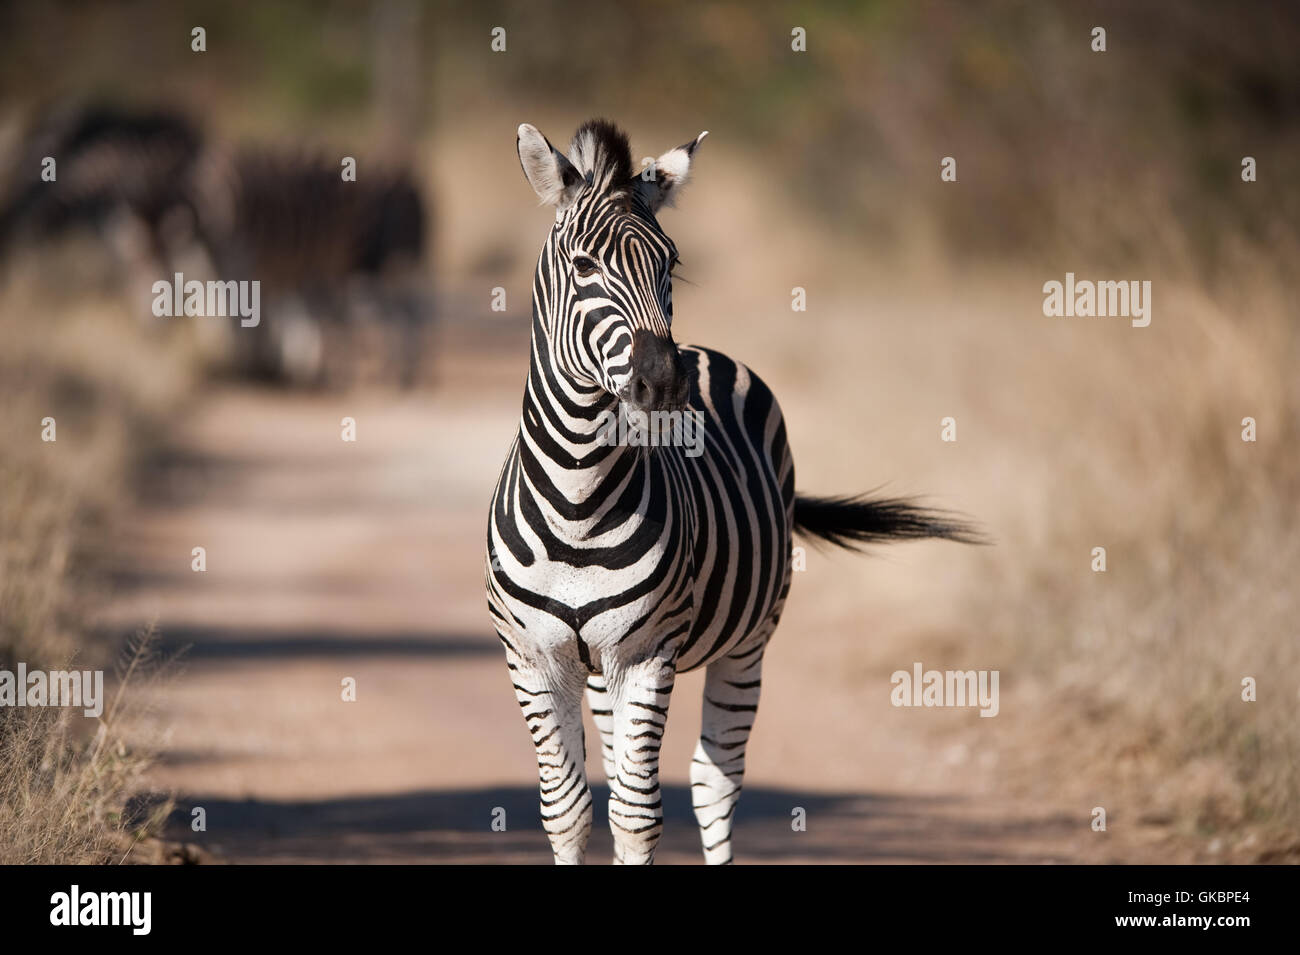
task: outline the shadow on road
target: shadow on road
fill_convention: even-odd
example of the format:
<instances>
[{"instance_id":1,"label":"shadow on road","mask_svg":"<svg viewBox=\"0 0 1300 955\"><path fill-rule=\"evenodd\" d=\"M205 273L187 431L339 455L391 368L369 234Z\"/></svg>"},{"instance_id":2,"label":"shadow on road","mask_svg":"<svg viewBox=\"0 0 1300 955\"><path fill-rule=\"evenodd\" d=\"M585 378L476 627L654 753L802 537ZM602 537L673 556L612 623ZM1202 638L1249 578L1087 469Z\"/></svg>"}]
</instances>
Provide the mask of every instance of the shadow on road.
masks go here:
<instances>
[{"instance_id":1,"label":"shadow on road","mask_svg":"<svg viewBox=\"0 0 1300 955\"><path fill-rule=\"evenodd\" d=\"M164 656L178 658L183 665L196 661L218 661L225 662L316 659L441 658L464 657L497 657L502 653L499 642L489 634L466 635L429 632L367 630L364 634L343 632L331 634L317 627L299 630L281 628L267 629L170 625L158 638L155 649ZM112 633L121 642L119 631L106 631Z\"/></svg>"},{"instance_id":2,"label":"shadow on road","mask_svg":"<svg viewBox=\"0 0 1300 955\"><path fill-rule=\"evenodd\" d=\"M536 790L531 787L497 787L311 801L271 802L192 797L184 799L173 815L170 838L199 843L222 859L244 863L321 862L378 863L549 863L552 857L540 823ZM1046 842L1079 824L1063 817L993 822L970 818L953 799L854 793L809 793L761 786L746 789L738 807L735 836L738 862L813 862L836 863L903 862L995 863L1068 861L1026 850L1026 846ZM687 786L664 787L665 833L656 857L659 862L702 862ZM597 809L589 856L591 862L606 862L612 857L612 840L603 816L609 789L593 786ZM206 811L207 832L190 832L191 810L198 805ZM806 811L806 832L791 827L796 808ZM504 810L505 832L491 829L499 810Z\"/></svg>"}]
</instances>

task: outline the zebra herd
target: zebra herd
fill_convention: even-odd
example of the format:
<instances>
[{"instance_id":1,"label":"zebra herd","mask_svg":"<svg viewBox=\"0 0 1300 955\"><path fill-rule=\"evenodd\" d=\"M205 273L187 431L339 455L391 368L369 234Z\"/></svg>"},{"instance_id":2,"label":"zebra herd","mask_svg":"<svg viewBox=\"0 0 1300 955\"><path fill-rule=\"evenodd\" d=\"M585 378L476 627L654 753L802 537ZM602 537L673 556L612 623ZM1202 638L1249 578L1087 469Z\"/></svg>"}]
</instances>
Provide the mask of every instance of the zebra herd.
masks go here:
<instances>
[{"instance_id":1,"label":"zebra herd","mask_svg":"<svg viewBox=\"0 0 1300 955\"><path fill-rule=\"evenodd\" d=\"M709 348L675 345L672 336L672 275L678 251L655 218L685 184L702 136L659 157L651 169L633 174L627 137L611 123L597 120L579 128L565 156L530 124L518 128L517 150L525 176L543 202L554 207L555 221L539 257L533 289L531 356L519 428L499 477L490 508L486 576L488 607L505 653L514 691L536 750L542 819L557 863L582 863L594 813L586 775L582 703L584 691L600 737L616 863L650 863L662 830L659 753L676 673L707 667L701 730L690 769L691 793L707 863L732 862L731 830L759 696L763 653L780 619L791 581L793 531L848 547L896 539L942 538L975 543L980 535L970 524L903 499L817 498L796 495L794 467L781 410L768 387L747 367ZM665 415L695 413L704 422L704 454L689 457L674 441L611 443L600 438L607 415Z\"/></svg>"},{"instance_id":2,"label":"zebra herd","mask_svg":"<svg viewBox=\"0 0 1300 955\"><path fill-rule=\"evenodd\" d=\"M429 230L426 202L408 169L363 163L354 181L344 181L339 158L307 151L251 146L232 147L206 136L192 119L175 111L134 111L94 105L55 111L34 125L11 163L8 193L0 197L0 255L86 227L101 239L130 283L133 306L144 310L149 300L140 289L177 272L227 281L258 280L267 315L259 325L231 334L229 324L204 323L204 328L217 329L236 368L246 375L303 384L330 380L347 348L349 326L357 315L377 314L389 332L399 380L411 385L417 374L428 309L424 262ZM39 175L48 156L56 162L53 182Z\"/></svg>"}]
</instances>

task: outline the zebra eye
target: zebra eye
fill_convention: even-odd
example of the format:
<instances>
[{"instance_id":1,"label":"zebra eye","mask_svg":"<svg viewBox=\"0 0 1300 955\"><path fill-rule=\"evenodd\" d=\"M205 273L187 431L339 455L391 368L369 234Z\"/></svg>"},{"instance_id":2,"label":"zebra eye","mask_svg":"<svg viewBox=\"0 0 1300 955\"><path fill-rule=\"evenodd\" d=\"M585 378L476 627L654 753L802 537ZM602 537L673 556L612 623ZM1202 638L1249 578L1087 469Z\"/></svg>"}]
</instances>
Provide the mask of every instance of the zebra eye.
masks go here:
<instances>
[{"instance_id":1,"label":"zebra eye","mask_svg":"<svg viewBox=\"0 0 1300 955\"><path fill-rule=\"evenodd\" d=\"M598 269L597 265L594 260L586 256L576 256L572 261L577 274L582 277L588 277L594 274Z\"/></svg>"}]
</instances>

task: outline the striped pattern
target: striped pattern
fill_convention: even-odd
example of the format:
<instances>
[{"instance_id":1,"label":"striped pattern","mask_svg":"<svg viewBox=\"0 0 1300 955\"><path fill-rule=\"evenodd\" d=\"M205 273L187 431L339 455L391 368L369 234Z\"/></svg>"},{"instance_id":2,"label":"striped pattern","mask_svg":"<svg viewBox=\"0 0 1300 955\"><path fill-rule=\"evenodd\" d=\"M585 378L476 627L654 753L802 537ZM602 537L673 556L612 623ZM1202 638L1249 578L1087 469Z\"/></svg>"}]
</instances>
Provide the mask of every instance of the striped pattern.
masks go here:
<instances>
[{"instance_id":1,"label":"striped pattern","mask_svg":"<svg viewBox=\"0 0 1300 955\"><path fill-rule=\"evenodd\" d=\"M4 193L0 205L0 254L10 253L15 246L47 240L85 224L106 233L125 215L140 223L146 233L151 253L161 258L165 252L164 222L170 214L190 208L189 177L202 149L202 138L196 127L181 116L165 112L129 113L102 107L55 111L33 126L6 172ZM53 183L41 179L44 157L55 159L57 178Z\"/></svg>"},{"instance_id":2,"label":"striped pattern","mask_svg":"<svg viewBox=\"0 0 1300 955\"><path fill-rule=\"evenodd\" d=\"M662 830L659 754L676 673L706 666L702 729L690 768L691 790L707 862L732 862L731 829L760 691L763 652L782 614L791 579L791 539L796 529L845 546L901 538L978 539L967 525L901 500L795 497L794 468L781 411L770 390L748 368L713 350L672 344L671 274L678 252L655 218L685 181L698 140L660 156L650 178L632 174L626 137L608 123L597 121L580 128L565 157L531 126L520 126L518 148L525 174L542 201L555 206L557 220L540 254L533 291L531 358L519 427L494 490L489 519L486 581L489 610L506 654L515 694L536 748L543 820L557 863L581 863L594 816L586 774L582 703L585 694L599 732L617 863L649 863ZM683 446L646 447L602 441L604 416L634 410L670 410L682 404L704 420L703 453L693 457Z\"/></svg>"},{"instance_id":3,"label":"striped pattern","mask_svg":"<svg viewBox=\"0 0 1300 955\"><path fill-rule=\"evenodd\" d=\"M262 324L236 334L237 362L246 373L274 379L310 381L326 376L324 363L314 368L293 354L291 330L299 328L333 347L325 347L324 359L346 360L349 350L346 332L352 294L358 291L376 304L380 315L394 326L393 363L402 385L415 382L426 314L422 269L428 226L421 194L408 172L361 161L356 181L343 181L339 160L312 153L245 147L236 150L214 147L206 151L193 171L192 191L199 214L197 237L216 274L227 280L252 279L260 280L267 315ZM300 364L306 367L296 376L289 371Z\"/></svg>"},{"instance_id":4,"label":"striped pattern","mask_svg":"<svg viewBox=\"0 0 1300 955\"><path fill-rule=\"evenodd\" d=\"M731 820L741 784L746 743L757 707L763 649L779 618L789 584L794 472L780 409L768 388L751 371L715 351L680 348L691 384L687 406L704 414L705 453L691 459L681 447L604 446L597 439L602 412L615 411L632 367L633 340L639 328L667 338L672 314L670 269L677 255L644 197L615 174L619 157L606 155L606 130L584 128L575 139L572 159L586 181L581 198L566 207L543 248L534 285L532 355L520 426L494 494L489 531L488 598L523 714L538 750L543 820L558 862L581 862L592 819L592 801L585 775L581 705L584 689L597 725L611 791L609 813L619 863L650 862L663 824L657 760L676 673L708 665L703 729L691 770L693 796L709 862L729 862ZM580 277L569 264L578 253L600 262L599 276Z\"/></svg>"}]
</instances>

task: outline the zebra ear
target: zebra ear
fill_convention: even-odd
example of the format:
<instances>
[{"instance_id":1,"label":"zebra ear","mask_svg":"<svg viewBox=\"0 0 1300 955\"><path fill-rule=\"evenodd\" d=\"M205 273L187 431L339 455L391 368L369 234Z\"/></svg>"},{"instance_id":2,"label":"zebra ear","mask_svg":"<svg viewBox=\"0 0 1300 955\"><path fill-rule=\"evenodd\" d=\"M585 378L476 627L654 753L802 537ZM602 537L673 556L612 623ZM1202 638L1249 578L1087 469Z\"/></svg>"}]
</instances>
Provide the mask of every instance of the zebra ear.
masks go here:
<instances>
[{"instance_id":1,"label":"zebra ear","mask_svg":"<svg viewBox=\"0 0 1300 955\"><path fill-rule=\"evenodd\" d=\"M665 205L672 205L679 191L688 179L694 153L709 132L703 131L692 141L665 153L634 177L634 186L655 213Z\"/></svg>"},{"instance_id":2,"label":"zebra ear","mask_svg":"<svg viewBox=\"0 0 1300 955\"><path fill-rule=\"evenodd\" d=\"M518 127L517 140L518 155L525 175L543 203L563 209L571 201L583 178L567 157L557 151L535 127L529 124L523 124Z\"/></svg>"}]
</instances>

